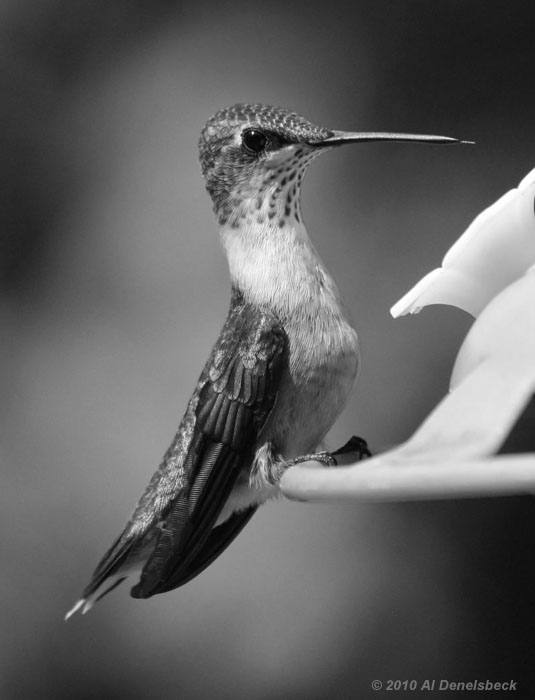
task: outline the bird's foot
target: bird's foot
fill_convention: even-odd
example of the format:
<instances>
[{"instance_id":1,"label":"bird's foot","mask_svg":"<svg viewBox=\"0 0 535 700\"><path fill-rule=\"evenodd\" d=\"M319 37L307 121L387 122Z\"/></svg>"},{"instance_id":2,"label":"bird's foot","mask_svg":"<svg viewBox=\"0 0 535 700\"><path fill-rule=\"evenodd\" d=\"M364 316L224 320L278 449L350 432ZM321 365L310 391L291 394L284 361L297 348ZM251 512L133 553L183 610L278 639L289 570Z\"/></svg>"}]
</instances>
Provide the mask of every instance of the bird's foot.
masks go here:
<instances>
[{"instance_id":1,"label":"bird's foot","mask_svg":"<svg viewBox=\"0 0 535 700\"><path fill-rule=\"evenodd\" d=\"M357 436L352 436L344 446L332 453L332 455L355 454L355 452L358 456L358 461L371 457L372 454L368 447L367 443L364 439Z\"/></svg>"},{"instance_id":2,"label":"bird's foot","mask_svg":"<svg viewBox=\"0 0 535 700\"><path fill-rule=\"evenodd\" d=\"M330 453L326 451L322 451L322 452L306 454L290 460L286 464L287 467L291 467L308 461L315 461L319 462L325 466L330 467L337 466L337 461L334 456Z\"/></svg>"},{"instance_id":3,"label":"bird's foot","mask_svg":"<svg viewBox=\"0 0 535 700\"><path fill-rule=\"evenodd\" d=\"M288 461L285 467L291 467L309 461L317 461L327 467L333 467L339 465L335 455L344 455L346 454L357 455L357 462L372 456L366 441L358 436L352 436L347 443L333 453L325 451L303 455Z\"/></svg>"}]
</instances>

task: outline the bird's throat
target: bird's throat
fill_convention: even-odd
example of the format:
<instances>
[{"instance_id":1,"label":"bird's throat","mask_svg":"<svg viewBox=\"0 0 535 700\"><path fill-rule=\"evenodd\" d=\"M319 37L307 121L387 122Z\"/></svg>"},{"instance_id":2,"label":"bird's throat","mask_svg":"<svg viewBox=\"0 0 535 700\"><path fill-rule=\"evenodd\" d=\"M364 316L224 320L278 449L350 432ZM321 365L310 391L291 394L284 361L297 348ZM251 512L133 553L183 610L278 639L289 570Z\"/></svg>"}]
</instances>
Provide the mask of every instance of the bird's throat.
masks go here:
<instances>
[{"instance_id":1,"label":"bird's throat","mask_svg":"<svg viewBox=\"0 0 535 700\"><path fill-rule=\"evenodd\" d=\"M294 216L289 216L281 221L269 220L246 222L237 227L225 226L221 227L221 239L227 255L231 280L234 287L241 291L247 301L256 305L270 309L283 320L304 309L311 313L316 309L326 307L335 312L340 309L340 297L336 285L319 257L310 240L303 223Z\"/></svg>"}]
</instances>

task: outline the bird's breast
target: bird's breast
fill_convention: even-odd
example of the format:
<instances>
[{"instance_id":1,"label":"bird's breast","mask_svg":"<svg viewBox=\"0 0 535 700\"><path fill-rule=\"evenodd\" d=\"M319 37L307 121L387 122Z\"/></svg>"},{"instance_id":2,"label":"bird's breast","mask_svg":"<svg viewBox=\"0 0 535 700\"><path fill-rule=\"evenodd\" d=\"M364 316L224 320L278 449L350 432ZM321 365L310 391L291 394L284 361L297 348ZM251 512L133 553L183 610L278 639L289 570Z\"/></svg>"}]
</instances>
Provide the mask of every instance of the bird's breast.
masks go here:
<instances>
[{"instance_id":1,"label":"bird's breast","mask_svg":"<svg viewBox=\"0 0 535 700\"><path fill-rule=\"evenodd\" d=\"M334 314L309 307L304 316L297 314L284 324L288 340L288 364L280 382L274 407L259 437L253 462L243 473L218 520L218 524L225 521L231 513L268 500L278 494L277 482L286 461L316 451L345 405L355 382L359 366L359 351L357 334L342 312Z\"/></svg>"},{"instance_id":2,"label":"bird's breast","mask_svg":"<svg viewBox=\"0 0 535 700\"><path fill-rule=\"evenodd\" d=\"M309 305L296 313L285 324L288 339L288 358L287 375L281 383L281 387L267 432L275 450L285 461L314 450L318 447L346 404L357 375L359 363L358 337L339 306Z\"/></svg>"},{"instance_id":3,"label":"bird's breast","mask_svg":"<svg viewBox=\"0 0 535 700\"><path fill-rule=\"evenodd\" d=\"M354 385L359 363L358 339L343 307L337 287L310 241L302 221L290 218L276 224L268 219L260 223L247 223L235 228L228 226L221 229L222 240L227 254L232 282L242 292L249 303L268 310L278 318L287 336L287 368L278 385L275 405L259 437L252 473L268 474L267 481L274 481L269 475L273 461L285 461L312 451L320 444L342 410Z\"/></svg>"}]
</instances>

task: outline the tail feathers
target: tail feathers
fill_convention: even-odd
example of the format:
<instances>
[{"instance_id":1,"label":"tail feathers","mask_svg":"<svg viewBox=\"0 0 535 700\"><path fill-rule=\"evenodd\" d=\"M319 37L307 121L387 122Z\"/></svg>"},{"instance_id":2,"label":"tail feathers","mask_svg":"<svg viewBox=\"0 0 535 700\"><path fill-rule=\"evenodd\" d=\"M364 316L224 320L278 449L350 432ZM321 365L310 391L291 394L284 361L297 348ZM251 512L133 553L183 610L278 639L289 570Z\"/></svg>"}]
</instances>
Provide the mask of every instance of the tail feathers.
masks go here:
<instances>
[{"instance_id":1,"label":"tail feathers","mask_svg":"<svg viewBox=\"0 0 535 700\"><path fill-rule=\"evenodd\" d=\"M102 591L101 589L105 587L101 585L98 589L77 601L73 607L67 612L64 619L66 621L76 612L81 609L81 615L86 614L101 598L109 593L128 577L119 574L106 579L105 583L110 585Z\"/></svg>"},{"instance_id":2,"label":"tail feathers","mask_svg":"<svg viewBox=\"0 0 535 700\"><path fill-rule=\"evenodd\" d=\"M106 553L97 567L88 586L84 590L81 598L65 616L66 621L74 614L81 609L81 614L87 613L98 600L110 592L130 575L141 571L145 559L144 552L137 547L134 548L135 539L123 533L114 543Z\"/></svg>"}]
</instances>

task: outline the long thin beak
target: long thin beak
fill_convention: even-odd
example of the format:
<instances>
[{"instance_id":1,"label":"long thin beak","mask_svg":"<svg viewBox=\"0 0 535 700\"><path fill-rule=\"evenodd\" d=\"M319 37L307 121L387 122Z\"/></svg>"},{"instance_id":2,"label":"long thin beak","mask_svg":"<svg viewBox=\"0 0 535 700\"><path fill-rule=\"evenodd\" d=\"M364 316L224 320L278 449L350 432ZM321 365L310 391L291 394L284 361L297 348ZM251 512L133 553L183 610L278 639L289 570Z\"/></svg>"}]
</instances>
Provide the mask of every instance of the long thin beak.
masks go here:
<instances>
[{"instance_id":1,"label":"long thin beak","mask_svg":"<svg viewBox=\"0 0 535 700\"><path fill-rule=\"evenodd\" d=\"M350 143L380 141L424 142L438 144L450 144L454 143L471 144L475 142L469 141L462 141L458 139L446 136L413 134L382 132L356 132L332 131L333 135L313 145L320 147L344 145Z\"/></svg>"}]
</instances>

